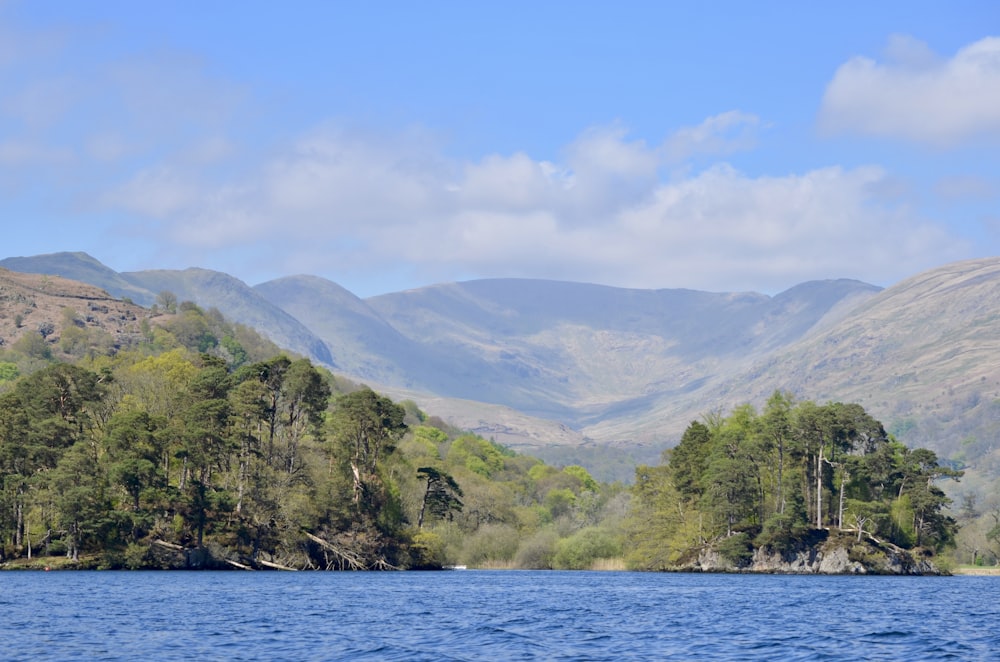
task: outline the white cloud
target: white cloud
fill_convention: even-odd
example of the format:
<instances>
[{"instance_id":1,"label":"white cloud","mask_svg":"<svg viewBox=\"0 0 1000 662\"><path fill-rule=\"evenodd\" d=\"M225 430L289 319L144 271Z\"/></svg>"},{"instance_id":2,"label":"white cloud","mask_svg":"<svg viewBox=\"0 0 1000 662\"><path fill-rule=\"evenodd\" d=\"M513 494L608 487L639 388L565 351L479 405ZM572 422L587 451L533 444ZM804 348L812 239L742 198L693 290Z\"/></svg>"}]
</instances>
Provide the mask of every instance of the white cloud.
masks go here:
<instances>
[{"instance_id":1,"label":"white cloud","mask_svg":"<svg viewBox=\"0 0 1000 662\"><path fill-rule=\"evenodd\" d=\"M450 187L462 205L471 209L484 208L498 210L530 210L541 206L548 206L572 183L567 174L551 163L535 161L525 154L519 153L508 157L489 155L479 162L464 164L460 183L455 183Z\"/></svg>"},{"instance_id":2,"label":"white cloud","mask_svg":"<svg viewBox=\"0 0 1000 662\"><path fill-rule=\"evenodd\" d=\"M909 35L894 34L889 37L884 53L887 59L893 62L899 67L915 71L926 70L940 65L943 61L927 44Z\"/></svg>"},{"instance_id":3,"label":"white cloud","mask_svg":"<svg viewBox=\"0 0 1000 662\"><path fill-rule=\"evenodd\" d=\"M526 151L453 159L437 137L417 129L392 134L333 123L288 139L288 118L315 112L317 97L296 96L296 91L259 88L251 99L251 86L281 84L254 76L226 79L225 68L162 44L152 51L130 39L105 49L105 27L67 31L9 30L0 24L0 183L13 209L42 200L50 207L37 215L61 220L76 233L64 241L92 241L98 234L87 223L121 224L100 237L129 255L155 252L168 263L233 269L240 278L307 271L357 282L396 270L426 282L464 277L509 276L565 278L628 286L774 290L808 278L851 276L882 283L961 255L962 243L906 206L910 184L876 168L810 170L779 177L751 176L717 161L725 155L755 147L764 123L755 115L733 109L680 129L661 141L635 139L620 125L593 127L546 161ZM892 37L883 64L858 58L843 65L828 88L822 114L826 128L949 144L998 131L998 38L983 39L947 60L911 38ZM971 181L942 181L939 194L971 195L984 186ZM312 104L300 113L274 112L268 103L288 91L283 105ZM336 96L328 96L332 112L338 112Z\"/></svg>"},{"instance_id":4,"label":"white cloud","mask_svg":"<svg viewBox=\"0 0 1000 662\"><path fill-rule=\"evenodd\" d=\"M987 37L962 48L948 60L937 58L925 45L910 38L896 37L890 40L887 62L880 62L864 57L855 57L840 67L826 88L820 114L820 127L828 133L852 133L912 141L942 147L949 147L983 137L1000 138L1000 37Z\"/></svg>"},{"instance_id":5,"label":"white cloud","mask_svg":"<svg viewBox=\"0 0 1000 662\"><path fill-rule=\"evenodd\" d=\"M204 204L205 195L191 177L172 168L165 166L138 172L130 181L105 195L103 201L105 205L151 218L167 220L173 218L179 218Z\"/></svg>"},{"instance_id":6,"label":"white cloud","mask_svg":"<svg viewBox=\"0 0 1000 662\"><path fill-rule=\"evenodd\" d=\"M527 154L492 155L472 164L445 161L434 143L419 136L367 137L328 127L303 138L247 178L210 186L171 170L149 171L132 180L112 203L163 221L166 243L177 243L198 254L210 250L234 253L266 246L274 256L295 256L286 271L318 270L337 281L339 274L367 274L371 277L401 265L434 281L471 276L530 276L593 281L622 286L777 290L810 278L851 277L883 283L960 256L967 246L907 208L898 181L879 168L825 168L779 177L752 177L721 163L686 177L663 180L655 174L667 157L662 150L628 139L619 127L588 131L566 149L567 164L534 161Z\"/></svg>"},{"instance_id":7,"label":"white cloud","mask_svg":"<svg viewBox=\"0 0 1000 662\"><path fill-rule=\"evenodd\" d=\"M441 171L442 163L434 145L420 132L389 137L375 137L327 127L300 140L292 148L265 166L261 176L260 188L269 207L285 214L285 222L304 232L340 230L370 223L400 222L413 214L434 210L445 196L444 181L448 174Z\"/></svg>"},{"instance_id":8,"label":"white cloud","mask_svg":"<svg viewBox=\"0 0 1000 662\"><path fill-rule=\"evenodd\" d=\"M760 119L755 115L733 110L710 117L697 126L681 128L664 143L663 150L668 161L678 163L696 156L718 156L752 148L756 145L756 132L760 125Z\"/></svg>"}]
</instances>

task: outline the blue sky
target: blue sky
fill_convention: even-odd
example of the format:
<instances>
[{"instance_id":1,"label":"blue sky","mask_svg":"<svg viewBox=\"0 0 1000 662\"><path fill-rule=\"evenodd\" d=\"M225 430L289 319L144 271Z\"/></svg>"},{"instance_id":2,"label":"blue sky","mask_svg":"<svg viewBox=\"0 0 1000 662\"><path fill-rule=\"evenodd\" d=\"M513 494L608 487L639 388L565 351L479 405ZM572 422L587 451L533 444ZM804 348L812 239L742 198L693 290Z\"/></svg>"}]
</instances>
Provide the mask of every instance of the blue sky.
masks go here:
<instances>
[{"instance_id":1,"label":"blue sky","mask_svg":"<svg viewBox=\"0 0 1000 662\"><path fill-rule=\"evenodd\" d=\"M967 258L1000 254L1000 5L994 2L689 3L641 2L175 2L0 0L0 214L4 257L82 249L118 271L197 266L225 271L251 284L299 272L325 276L363 297L440 282L486 277L554 278L631 287L777 292L806 280L845 277L887 286L924 269Z\"/></svg>"}]
</instances>

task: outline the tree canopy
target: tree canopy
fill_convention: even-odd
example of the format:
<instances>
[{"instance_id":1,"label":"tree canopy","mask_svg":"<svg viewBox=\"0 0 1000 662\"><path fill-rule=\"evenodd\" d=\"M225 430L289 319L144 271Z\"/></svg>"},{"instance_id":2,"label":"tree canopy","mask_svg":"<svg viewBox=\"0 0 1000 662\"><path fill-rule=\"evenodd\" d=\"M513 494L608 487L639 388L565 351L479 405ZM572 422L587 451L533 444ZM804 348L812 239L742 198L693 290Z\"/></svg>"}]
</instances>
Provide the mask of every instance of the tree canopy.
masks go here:
<instances>
[{"instance_id":1,"label":"tree canopy","mask_svg":"<svg viewBox=\"0 0 1000 662\"><path fill-rule=\"evenodd\" d=\"M886 433L882 425L857 404L796 402L787 394L775 393L759 413L746 404L726 416L689 424L678 446L665 452L662 466L638 466L628 529L632 565L644 568L670 568L694 551L713 546L735 561L744 562L754 546L783 550L812 530L835 529L886 540L904 549L922 547L937 550L952 542L957 524L945 511L949 500L935 482L942 478L958 478L962 473L941 465L932 450L909 449Z\"/></svg>"},{"instance_id":2,"label":"tree canopy","mask_svg":"<svg viewBox=\"0 0 1000 662\"><path fill-rule=\"evenodd\" d=\"M0 560L58 554L94 567L189 567L198 565L338 569L406 568L466 564L536 567L575 567L594 562L594 555L618 553L624 489L597 483L582 466L555 468L427 416L411 401L398 404L369 388L352 384L301 358L287 356L247 329L227 323L222 316L163 292L140 337L118 344L72 333L77 315L67 308L62 333L37 334L30 356L15 348L0 353ZM595 528L614 545L593 546L594 533L574 539L576 532Z\"/></svg>"}]
</instances>

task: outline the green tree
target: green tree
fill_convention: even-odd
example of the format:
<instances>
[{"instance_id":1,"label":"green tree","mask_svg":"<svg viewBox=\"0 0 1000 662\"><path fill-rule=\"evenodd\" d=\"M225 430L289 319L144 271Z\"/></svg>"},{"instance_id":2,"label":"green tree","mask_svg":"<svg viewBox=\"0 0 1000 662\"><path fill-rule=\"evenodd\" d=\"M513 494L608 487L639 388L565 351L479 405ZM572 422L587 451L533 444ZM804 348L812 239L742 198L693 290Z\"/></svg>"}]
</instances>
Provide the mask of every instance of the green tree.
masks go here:
<instances>
[{"instance_id":1,"label":"green tree","mask_svg":"<svg viewBox=\"0 0 1000 662\"><path fill-rule=\"evenodd\" d=\"M928 449L919 448L904 453L902 462L899 492L900 498L907 495L912 513L912 529L915 533L915 545L940 548L952 541L957 530L957 522L944 511L951 501L934 482L944 477L958 480L964 473L940 465L936 454Z\"/></svg>"},{"instance_id":2,"label":"green tree","mask_svg":"<svg viewBox=\"0 0 1000 662\"><path fill-rule=\"evenodd\" d=\"M15 380L20 376L20 372L17 366L17 364L9 362L0 362L0 382L7 382Z\"/></svg>"},{"instance_id":3,"label":"green tree","mask_svg":"<svg viewBox=\"0 0 1000 662\"><path fill-rule=\"evenodd\" d=\"M46 473L46 483L53 493L58 524L65 533L67 557L78 562L80 552L87 549L102 549L120 542L118 535L118 523L113 516L113 510L107 496L107 492L98 463L92 448L85 442L79 442L65 453L56 467Z\"/></svg>"},{"instance_id":4,"label":"green tree","mask_svg":"<svg viewBox=\"0 0 1000 662\"><path fill-rule=\"evenodd\" d=\"M463 495L462 490L452 476L433 467L420 467L417 472L418 477L426 481L426 485L418 517L417 529L422 528L426 512L437 518L443 518L448 516L454 511L460 512L463 506L461 499Z\"/></svg>"},{"instance_id":5,"label":"green tree","mask_svg":"<svg viewBox=\"0 0 1000 662\"><path fill-rule=\"evenodd\" d=\"M702 482L708 462L711 449L711 434L707 426L694 420L689 425L677 446L667 453L665 457L672 470L674 485L686 498L698 498L705 492Z\"/></svg>"},{"instance_id":6,"label":"green tree","mask_svg":"<svg viewBox=\"0 0 1000 662\"><path fill-rule=\"evenodd\" d=\"M946 510L948 500L937 483L946 478L957 478L962 474L941 465L934 453L925 449L910 450L887 435L882 425L857 404L794 402L789 395L775 393L761 416L748 406L737 407L729 416L712 416L709 425L691 423L677 447L664 454L666 466L638 468L626 529L631 549L628 562L636 568L664 568L706 543L737 564L746 562L754 544L781 551L806 537L810 529L836 528L870 536L879 535L903 547L919 546L940 549L952 541L957 526Z\"/></svg>"},{"instance_id":7,"label":"green tree","mask_svg":"<svg viewBox=\"0 0 1000 662\"><path fill-rule=\"evenodd\" d=\"M164 451L163 430L166 426L166 419L150 416L145 412L135 411L116 414L110 421L104 434L109 481L128 495L129 517L132 523L131 536L136 542L143 536L152 519L147 508L142 507L141 498L144 494L155 493L166 487L166 479L160 461ZM167 505L155 501L149 505L154 507Z\"/></svg>"},{"instance_id":8,"label":"green tree","mask_svg":"<svg viewBox=\"0 0 1000 662\"><path fill-rule=\"evenodd\" d=\"M553 558L553 564L554 568L579 570L591 568L596 560L615 557L621 554L621 545L619 539L611 533L598 527L587 527L560 541L558 548Z\"/></svg>"},{"instance_id":9,"label":"green tree","mask_svg":"<svg viewBox=\"0 0 1000 662\"><path fill-rule=\"evenodd\" d=\"M338 397L335 405L332 421L339 454L346 458L353 480L353 501L356 505L370 507L378 505L377 495L381 481L378 475L379 463L392 449L407 427L403 422L405 411L389 399L366 388Z\"/></svg>"},{"instance_id":10,"label":"green tree","mask_svg":"<svg viewBox=\"0 0 1000 662\"><path fill-rule=\"evenodd\" d=\"M600 488L597 482L585 468L579 465L569 465L563 468L563 473L573 477L579 481L580 491L596 492Z\"/></svg>"}]
</instances>

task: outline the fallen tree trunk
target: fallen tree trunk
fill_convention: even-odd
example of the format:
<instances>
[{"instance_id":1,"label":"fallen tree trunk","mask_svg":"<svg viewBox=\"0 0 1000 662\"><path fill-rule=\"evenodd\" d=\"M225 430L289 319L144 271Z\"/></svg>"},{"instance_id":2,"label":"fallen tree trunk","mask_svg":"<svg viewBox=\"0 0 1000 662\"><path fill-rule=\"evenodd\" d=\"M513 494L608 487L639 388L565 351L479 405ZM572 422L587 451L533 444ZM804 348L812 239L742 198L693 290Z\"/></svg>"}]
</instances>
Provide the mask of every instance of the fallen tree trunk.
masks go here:
<instances>
[{"instance_id":1,"label":"fallen tree trunk","mask_svg":"<svg viewBox=\"0 0 1000 662\"><path fill-rule=\"evenodd\" d=\"M342 548L338 547L327 541L306 531L303 531L304 535L327 551L332 552L338 561L339 559L341 569L358 570L365 570L369 569L360 556ZM336 563L328 561L326 570L331 570Z\"/></svg>"},{"instance_id":2,"label":"fallen tree trunk","mask_svg":"<svg viewBox=\"0 0 1000 662\"><path fill-rule=\"evenodd\" d=\"M256 563L262 566L273 569L287 571L297 571L298 569L263 560L257 558Z\"/></svg>"}]
</instances>

